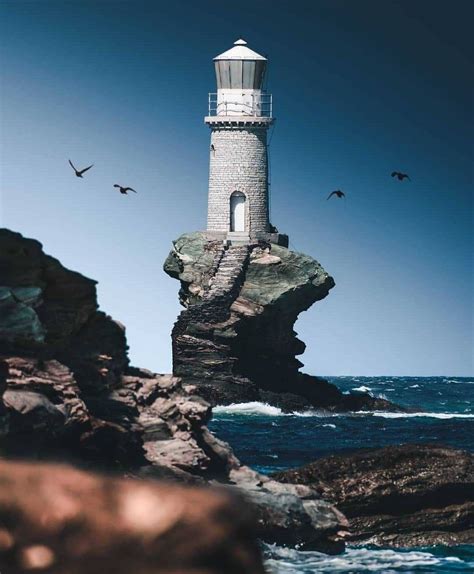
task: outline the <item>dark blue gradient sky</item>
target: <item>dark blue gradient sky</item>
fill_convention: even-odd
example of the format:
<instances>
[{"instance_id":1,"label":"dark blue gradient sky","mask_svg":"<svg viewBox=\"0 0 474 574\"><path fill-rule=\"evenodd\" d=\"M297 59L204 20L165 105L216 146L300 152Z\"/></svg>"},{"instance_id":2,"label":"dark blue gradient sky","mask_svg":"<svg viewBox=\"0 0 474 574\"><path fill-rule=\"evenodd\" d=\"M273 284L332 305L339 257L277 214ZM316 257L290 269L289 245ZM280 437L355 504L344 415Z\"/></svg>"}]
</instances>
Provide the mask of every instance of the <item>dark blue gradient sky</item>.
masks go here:
<instances>
[{"instance_id":1,"label":"dark blue gradient sky","mask_svg":"<svg viewBox=\"0 0 474 574\"><path fill-rule=\"evenodd\" d=\"M309 373L330 374L471 375L473 371L472 180L472 2L345 0L227 3L200 1L1 1L1 224L42 241L46 250L66 265L98 280L101 307L126 325L133 363L159 371L170 371L170 331L178 311L178 284L161 271L170 243L182 233L204 228L207 203L209 132L203 123L209 91L216 89L211 59L243 34L251 47L270 56L268 87L273 94L277 122L271 142L272 222L290 235L291 247L315 256L334 277L337 285L327 298L302 315L295 327L308 347L302 359ZM66 161L70 157L80 166L96 164L83 180L76 179ZM111 187L116 182L134 186L140 194L124 198ZM413 181L400 183L389 178L393 168L408 172ZM340 188L347 192L347 201L325 200L328 192Z\"/></svg>"}]
</instances>

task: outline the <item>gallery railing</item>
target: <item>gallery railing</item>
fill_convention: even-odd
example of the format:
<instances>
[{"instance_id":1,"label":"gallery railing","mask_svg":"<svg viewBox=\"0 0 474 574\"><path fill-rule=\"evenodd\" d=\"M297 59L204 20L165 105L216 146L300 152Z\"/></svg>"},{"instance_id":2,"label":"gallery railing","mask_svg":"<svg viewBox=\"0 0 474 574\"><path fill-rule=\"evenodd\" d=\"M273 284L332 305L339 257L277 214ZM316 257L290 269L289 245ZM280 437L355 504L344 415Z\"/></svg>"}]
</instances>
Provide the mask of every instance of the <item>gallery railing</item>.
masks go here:
<instances>
[{"instance_id":1,"label":"gallery railing","mask_svg":"<svg viewBox=\"0 0 474 574\"><path fill-rule=\"evenodd\" d=\"M208 116L237 116L272 117L272 94L262 93L255 94L247 94L243 93L241 97L231 100L227 99L219 101L217 93L209 93L208 108Z\"/></svg>"}]
</instances>

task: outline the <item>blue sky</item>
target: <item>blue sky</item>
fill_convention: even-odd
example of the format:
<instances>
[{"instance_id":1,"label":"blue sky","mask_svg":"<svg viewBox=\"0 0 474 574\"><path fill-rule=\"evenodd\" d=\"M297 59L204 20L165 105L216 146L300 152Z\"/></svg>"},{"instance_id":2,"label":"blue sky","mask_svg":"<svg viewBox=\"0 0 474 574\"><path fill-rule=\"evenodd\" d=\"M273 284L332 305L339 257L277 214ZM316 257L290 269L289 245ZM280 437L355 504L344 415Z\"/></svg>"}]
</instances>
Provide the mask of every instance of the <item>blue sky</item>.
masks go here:
<instances>
[{"instance_id":1,"label":"blue sky","mask_svg":"<svg viewBox=\"0 0 474 574\"><path fill-rule=\"evenodd\" d=\"M311 2L256 1L238 6L205 1L2 1L1 6L1 224L42 242L45 249L69 267L98 280L100 307L127 326L132 363L164 373L171 369L170 330L180 309L177 299L178 284L163 273L162 265L173 239L185 232L206 227L209 130L203 123L209 91L215 91L212 57L229 48L239 35L270 58L268 89L273 93L276 124L271 143L272 222L289 235L292 248L313 255L337 281L330 295L301 316L295 328L308 347L302 358L307 372L316 374L469 375L473 374L472 149L472 2L323 0ZM75 178L66 160L70 157L79 166L96 165L82 180ZM111 185L118 182L138 189L138 195L120 196ZM408 172L413 181L398 183L388 175L395 169ZM334 188L346 191L347 201L325 200Z\"/></svg>"}]
</instances>

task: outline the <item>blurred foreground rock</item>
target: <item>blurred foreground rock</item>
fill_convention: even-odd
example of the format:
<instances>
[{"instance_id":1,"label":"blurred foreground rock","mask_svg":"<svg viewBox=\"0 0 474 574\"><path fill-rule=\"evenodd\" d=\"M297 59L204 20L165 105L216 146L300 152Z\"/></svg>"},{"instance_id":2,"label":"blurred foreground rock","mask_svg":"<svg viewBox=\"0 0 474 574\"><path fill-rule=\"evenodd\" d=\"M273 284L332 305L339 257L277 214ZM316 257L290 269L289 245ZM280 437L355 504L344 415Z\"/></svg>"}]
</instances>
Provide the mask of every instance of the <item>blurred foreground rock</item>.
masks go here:
<instances>
[{"instance_id":1,"label":"blurred foreground rock","mask_svg":"<svg viewBox=\"0 0 474 574\"><path fill-rule=\"evenodd\" d=\"M133 480L108 478L58 465L0 462L0 571L4 574L18 574L24 572L47 572L53 574L102 574L106 572L117 574L150 574L154 573L181 574L260 574L264 572L256 539L254 519L249 507L223 491Z\"/></svg>"}]
</instances>

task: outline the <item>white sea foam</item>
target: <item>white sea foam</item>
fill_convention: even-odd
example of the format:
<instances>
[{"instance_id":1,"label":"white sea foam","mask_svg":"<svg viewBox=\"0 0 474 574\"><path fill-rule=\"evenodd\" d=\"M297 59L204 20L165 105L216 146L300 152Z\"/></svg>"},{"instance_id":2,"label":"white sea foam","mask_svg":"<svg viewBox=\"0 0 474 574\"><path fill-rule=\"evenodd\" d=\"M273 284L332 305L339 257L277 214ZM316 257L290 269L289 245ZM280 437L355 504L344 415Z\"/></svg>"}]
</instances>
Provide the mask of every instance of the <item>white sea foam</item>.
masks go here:
<instances>
[{"instance_id":1,"label":"white sea foam","mask_svg":"<svg viewBox=\"0 0 474 574\"><path fill-rule=\"evenodd\" d=\"M443 572L447 565L451 569L455 564L458 568L464 566L468 567L472 566L455 556L447 557L437 556L427 551L403 551L387 549L355 548L348 548L342 555L330 556L315 552L305 552L273 545L265 545L266 565L268 572L272 574L293 574L314 572L321 573L342 574L370 572L411 572L416 568L421 568L426 572Z\"/></svg>"},{"instance_id":2,"label":"white sea foam","mask_svg":"<svg viewBox=\"0 0 474 574\"><path fill-rule=\"evenodd\" d=\"M408 388L420 388L420 385L418 384L413 384L415 385L412 385Z\"/></svg>"},{"instance_id":3,"label":"white sea foam","mask_svg":"<svg viewBox=\"0 0 474 574\"><path fill-rule=\"evenodd\" d=\"M213 413L217 415L224 414L236 414L255 415L278 416L284 415L283 411L279 408L268 404L256 401L241 403L233 403L229 405L217 406L213 408Z\"/></svg>"},{"instance_id":4,"label":"white sea foam","mask_svg":"<svg viewBox=\"0 0 474 574\"><path fill-rule=\"evenodd\" d=\"M358 411L354 414L361 415L368 415L390 419L420 417L442 419L453 419L457 418L466 419L474 418L474 414L450 413L422 412L415 412L405 413L401 412L365 411Z\"/></svg>"},{"instance_id":5,"label":"white sea foam","mask_svg":"<svg viewBox=\"0 0 474 574\"><path fill-rule=\"evenodd\" d=\"M322 417L333 416L332 413L323 412L319 411L311 410L307 410L307 411L287 413L291 416L304 417Z\"/></svg>"},{"instance_id":6,"label":"white sea foam","mask_svg":"<svg viewBox=\"0 0 474 574\"><path fill-rule=\"evenodd\" d=\"M213 410L214 415L239 415L262 416L276 417L283 416L310 417L326 417L337 416L337 415L323 411L308 410L299 412L284 412L279 408L266 403L255 401L242 403L235 403L228 405L223 405L214 407Z\"/></svg>"},{"instance_id":7,"label":"white sea foam","mask_svg":"<svg viewBox=\"0 0 474 574\"><path fill-rule=\"evenodd\" d=\"M356 393L362 393L367 394L372 397L374 398L378 398L386 400L388 400L386 395L382 393L377 393L373 392L372 388L364 385L360 385L362 386L354 388L347 394Z\"/></svg>"},{"instance_id":8,"label":"white sea foam","mask_svg":"<svg viewBox=\"0 0 474 574\"><path fill-rule=\"evenodd\" d=\"M308 410L306 411L285 413L279 408L266 403L255 401L243 403L234 403L229 405L217 406L212 409L215 416L228 415L239 415L258 416L279 417L284 416L324 418L331 418L335 417L361 415L379 417L390 419L412 418L417 417L444 419L470 419L474 418L474 413L457 413L435 412L396 412L374 411L361 411L341 413L332 413L325 411Z\"/></svg>"},{"instance_id":9,"label":"white sea foam","mask_svg":"<svg viewBox=\"0 0 474 574\"><path fill-rule=\"evenodd\" d=\"M325 427L332 428L334 429L337 428L335 424L331 424L329 423L328 424L324 424L321 426Z\"/></svg>"},{"instance_id":10,"label":"white sea foam","mask_svg":"<svg viewBox=\"0 0 474 574\"><path fill-rule=\"evenodd\" d=\"M352 389L352 391L357 392L370 393L372 389L369 387L363 385L359 387L357 387Z\"/></svg>"}]
</instances>

